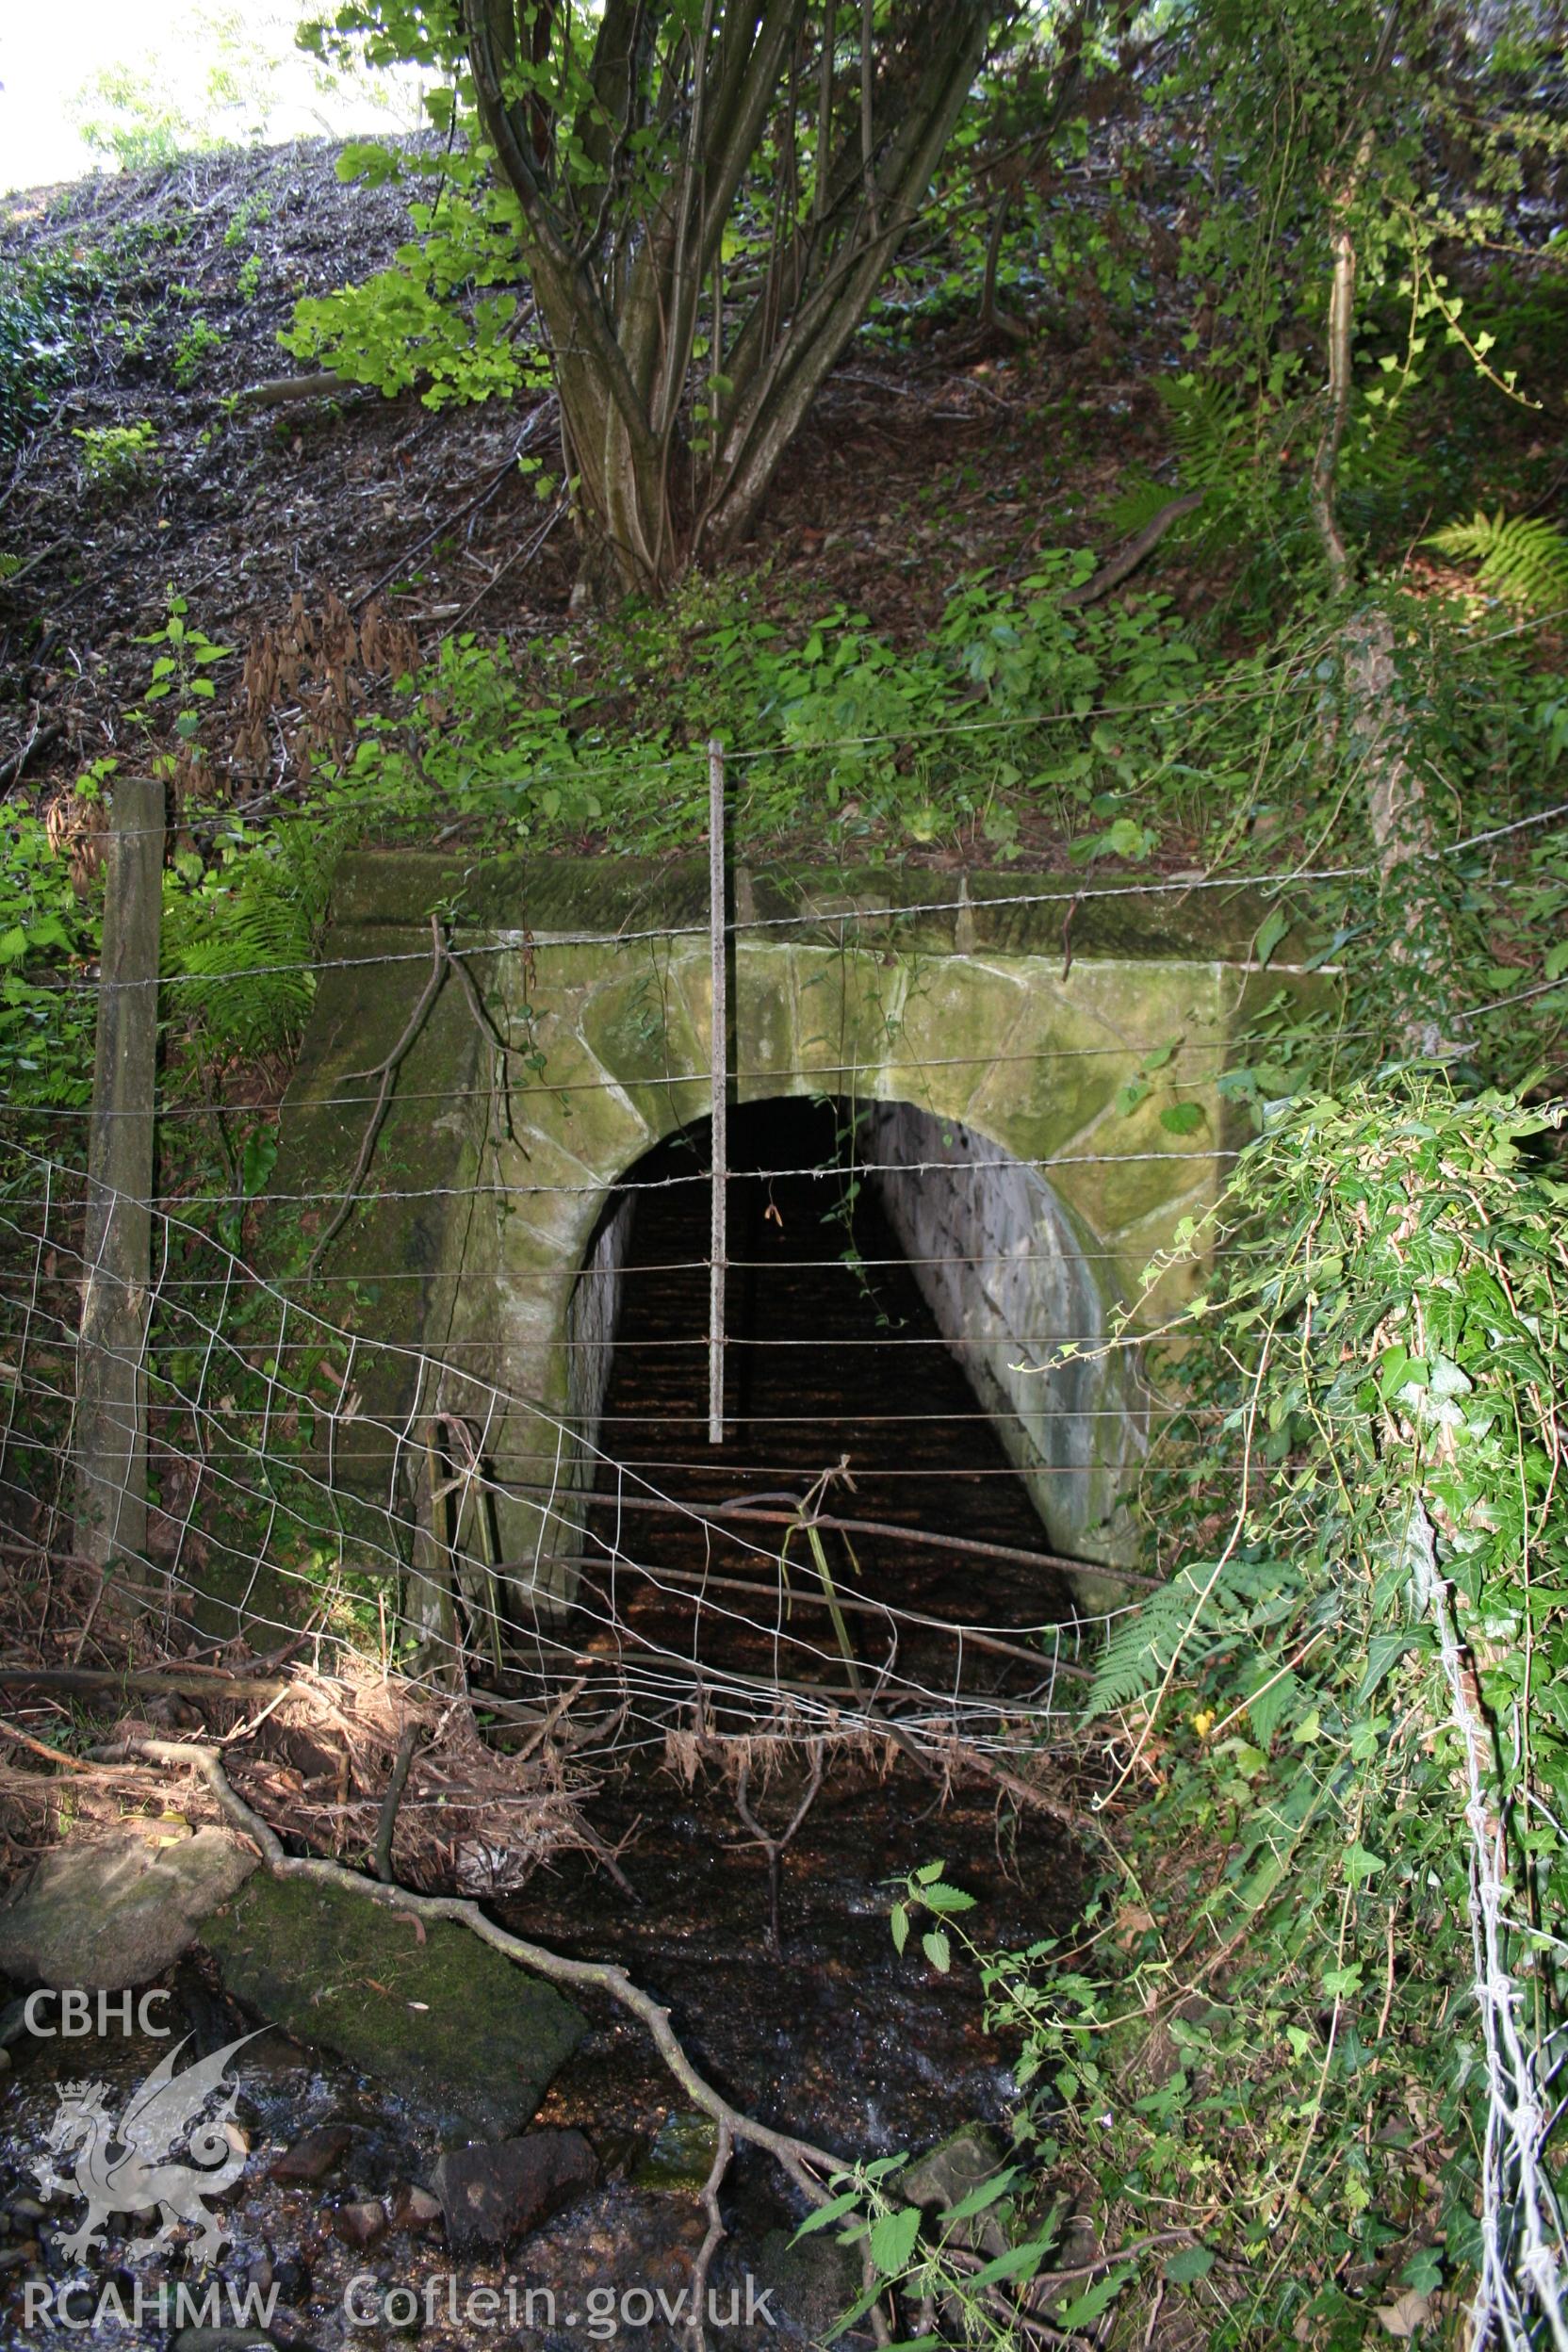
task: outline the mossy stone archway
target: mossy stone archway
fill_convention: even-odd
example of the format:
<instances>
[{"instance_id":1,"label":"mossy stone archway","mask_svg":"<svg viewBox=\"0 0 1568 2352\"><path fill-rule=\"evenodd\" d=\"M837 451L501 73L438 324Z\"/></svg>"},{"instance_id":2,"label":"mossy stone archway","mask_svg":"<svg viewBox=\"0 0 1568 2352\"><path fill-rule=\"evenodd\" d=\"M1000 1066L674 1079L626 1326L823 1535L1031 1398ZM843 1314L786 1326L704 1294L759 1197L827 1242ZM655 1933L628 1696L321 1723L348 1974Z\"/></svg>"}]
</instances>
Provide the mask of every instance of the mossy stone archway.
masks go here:
<instances>
[{"instance_id":1,"label":"mossy stone archway","mask_svg":"<svg viewBox=\"0 0 1568 2352\"><path fill-rule=\"evenodd\" d=\"M890 1212L914 1256L979 1261L966 1285L931 1276L930 1301L1032 1485L1053 1546L1107 1568L1127 1554L1119 1497L1144 1442L1135 1380L1125 1350L1016 1378L1019 1315L1078 1333L1102 1331L1179 1226L1217 1198L1232 1135L1219 1085L1258 984L1250 949L1261 909L1240 893L1077 895L1072 881L1018 874L801 871L736 876L730 1063L738 1100L826 1094L867 1108ZM485 862L385 852L351 857L339 874L315 1010L286 1110L274 1193L299 1200L342 1188L353 1168L376 1092L363 1076L398 1045L429 974L430 909L446 908L495 1034L449 983L399 1065L397 1090L355 1211L325 1260L337 1320L451 1364L470 1413L477 1383L500 1392L482 1429L488 1462L502 1484L501 1552L546 1592L564 1584L553 1555L575 1548L569 1498L588 1484L608 1350L613 1321L624 1219L605 1215L617 1186L653 1145L708 1114L710 999L705 872L613 860ZM376 1425L449 1400L415 1391L413 1358L370 1345L357 1364L367 1416L355 1476L372 1480L386 1465ZM1193 1269L1169 1273L1139 1315L1162 1314ZM1115 1583L1085 1567L1080 1603L1102 1606ZM1048 1447L1072 1445L1073 1477Z\"/></svg>"}]
</instances>

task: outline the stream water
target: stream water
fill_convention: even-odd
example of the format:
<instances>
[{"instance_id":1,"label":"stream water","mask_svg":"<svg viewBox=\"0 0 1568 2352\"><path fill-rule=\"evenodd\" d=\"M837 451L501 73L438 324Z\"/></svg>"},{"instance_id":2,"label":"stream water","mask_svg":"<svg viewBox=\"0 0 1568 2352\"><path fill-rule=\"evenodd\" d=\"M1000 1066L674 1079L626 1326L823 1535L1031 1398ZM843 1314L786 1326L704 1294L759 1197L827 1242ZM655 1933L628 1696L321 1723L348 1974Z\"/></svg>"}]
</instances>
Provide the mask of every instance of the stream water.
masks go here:
<instances>
[{"instance_id":1,"label":"stream water","mask_svg":"<svg viewBox=\"0 0 1568 2352\"><path fill-rule=\"evenodd\" d=\"M566 1856L496 1907L507 1924L564 1952L617 1961L663 2002L696 2065L742 2108L848 2155L925 2148L971 2118L1004 2125L1012 2088L1007 2050L985 2033L975 1975L961 1964L946 1976L891 1948L889 1882L938 1855L977 1902L970 1922L983 1946L1024 1944L1070 1924L1079 1867L1066 1837L1039 1816L1002 1813L983 1787L947 1788L885 1744L829 1750L821 1787L778 1870L778 1944L770 1936L769 1870L719 1759L678 1772L651 1731L607 1763L591 1818L619 1856L624 1885L580 1854ZM1043 1534L867 1192L845 1199L843 1176L773 1178L760 1171L834 1158L834 1111L794 1104L738 1116L731 1201L731 1345L727 1443L706 1446L706 1187L680 1184L642 1197L605 1415L604 1445L683 1501L804 1490L846 1453L856 1487L835 1489L835 1507L858 1517L1039 1550ZM431 2229L395 2225L366 2248L345 2235L344 2209L428 2180L439 2140L415 2113L342 2066L271 2032L237 2063L253 2162L226 2206L236 2236L219 2278L271 2293L270 2338L322 2351L416 2340L433 2352L505 2343L552 2352L588 2339L660 2352L683 2341L668 2315L704 2227L692 2179L707 2167L705 2143L682 2149L679 2098L639 2028L606 2003L585 2002L592 2030L548 2092L537 2124L581 2130L598 2156L600 2184L495 2263L457 2262ZM93 2341L116 2352L161 2352L191 2313L157 2305L155 2288L197 2283L180 2255L148 2254L145 2218L85 2268L63 2261L30 2176L63 2085L90 2072L118 2100L168 2047L133 2036L74 2044L13 2039L0 2142L0 2288L7 2344L53 2347L84 2341L69 2316L97 2311ZM763 2159L742 2153L725 2193L730 2237L713 2267L718 2344L817 2344L857 2282L854 2261L825 2236L790 2248L799 2200ZM944 1616L1023 1624L1069 1614L1063 1589L1015 1564L980 1577L964 1556L887 1539L856 1543L857 1589ZM204 1961L187 1959L174 1979L178 2026L209 2050L247 2030ZM318 2183L270 2178L280 2152L328 2121L346 2128L343 2151ZM804 1793L808 1763L797 1751L750 1787L752 1811L776 1835ZM681 1520L651 1518L636 1544L651 1565L724 1567ZM663 1642L680 1633L678 1604L649 1594L645 1623ZM641 1175L680 1168L678 1141ZM57 2290L75 2278L80 2293L61 2317ZM476 2288L499 2298L475 2317Z\"/></svg>"}]
</instances>

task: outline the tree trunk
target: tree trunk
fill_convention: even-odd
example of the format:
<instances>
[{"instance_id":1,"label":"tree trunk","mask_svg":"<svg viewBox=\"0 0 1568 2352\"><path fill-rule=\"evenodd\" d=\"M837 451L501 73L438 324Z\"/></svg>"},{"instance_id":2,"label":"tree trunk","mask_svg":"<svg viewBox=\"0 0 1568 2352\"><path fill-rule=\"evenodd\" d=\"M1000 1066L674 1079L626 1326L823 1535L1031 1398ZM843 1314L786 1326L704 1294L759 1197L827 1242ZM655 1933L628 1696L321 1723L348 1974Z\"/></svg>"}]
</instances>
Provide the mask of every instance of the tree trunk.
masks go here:
<instances>
[{"instance_id":1,"label":"tree trunk","mask_svg":"<svg viewBox=\"0 0 1568 2352\"><path fill-rule=\"evenodd\" d=\"M984 9L955 5L946 16L914 101L874 176L875 185L865 200L863 240L812 295L807 295L772 358L760 368L727 426L718 476L698 525L698 552L721 551L747 535L780 462L819 388L864 318L875 290L912 224L984 55L989 24Z\"/></svg>"},{"instance_id":2,"label":"tree trunk","mask_svg":"<svg viewBox=\"0 0 1568 2352\"><path fill-rule=\"evenodd\" d=\"M817 389L857 329L917 211L983 56L993 11L980 0L899 0L874 50L864 8L858 74L835 80L837 8L819 12L801 0L706 0L695 27L638 0L606 0L586 73L579 57L564 70L556 18L524 0L461 0L463 27L482 125L520 206L522 251L554 359L578 524L590 564L626 587L659 593L694 557L743 538ZM785 184L761 289L727 353L722 273L726 233L773 117ZM706 368L714 408L710 449L690 448L683 422L709 288L715 340ZM815 110L814 191L807 222L796 181L798 114ZM641 183L642 155L658 155L658 172Z\"/></svg>"},{"instance_id":3,"label":"tree trunk","mask_svg":"<svg viewBox=\"0 0 1568 2352\"><path fill-rule=\"evenodd\" d=\"M1422 780L1409 761L1400 739L1406 718L1395 654L1395 629L1387 613L1372 606L1356 614L1346 630L1345 679L1349 710L1348 746L1364 762L1368 814L1378 861L1381 909L1388 920L1387 949L1396 1000L1396 1038L1405 1055L1448 1059L1462 1050L1448 1029L1452 1009L1450 975L1456 963L1451 913L1438 859L1439 844Z\"/></svg>"},{"instance_id":4,"label":"tree trunk","mask_svg":"<svg viewBox=\"0 0 1568 2352\"><path fill-rule=\"evenodd\" d=\"M1399 1050L1410 1056L1449 1057L1461 1050L1446 1033L1446 975L1454 966L1451 917L1436 858L1438 842L1421 777L1409 760L1402 739L1407 721L1396 660L1394 625L1386 611L1367 603L1346 624L1344 671L1348 749L1363 768L1368 818L1378 862L1381 908L1389 920L1387 949L1396 1001L1395 1035ZM1312 468L1309 501L1336 596L1346 596L1354 584L1354 566L1337 512L1338 466L1351 402L1357 252L1350 215L1374 155L1374 131L1369 125L1361 136L1349 172L1336 198L1327 336L1329 363L1328 411ZM1372 75L1374 84L1386 68L1398 21L1398 0L1389 0Z\"/></svg>"}]
</instances>

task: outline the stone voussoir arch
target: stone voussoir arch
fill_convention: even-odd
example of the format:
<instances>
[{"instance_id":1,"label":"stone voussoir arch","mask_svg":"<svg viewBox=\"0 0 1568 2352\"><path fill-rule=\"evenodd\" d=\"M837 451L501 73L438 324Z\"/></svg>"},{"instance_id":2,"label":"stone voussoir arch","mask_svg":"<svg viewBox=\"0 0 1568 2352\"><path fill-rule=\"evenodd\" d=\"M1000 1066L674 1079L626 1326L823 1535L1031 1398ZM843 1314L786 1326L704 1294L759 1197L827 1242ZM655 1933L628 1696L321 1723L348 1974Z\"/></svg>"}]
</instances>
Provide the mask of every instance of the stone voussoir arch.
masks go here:
<instances>
[{"instance_id":1,"label":"stone voussoir arch","mask_svg":"<svg viewBox=\"0 0 1568 2352\"><path fill-rule=\"evenodd\" d=\"M1145 1439L1135 1350L1029 1351L1039 1331L1101 1335L1125 1306L1144 1327L1166 1313L1200 1268L1178 1265L1147 1292L1144 1270L1218 1196L1237 1134L1220 1083L1262 987L1273 993L1282 966L1260 975L1251 948L1263 909L1246 893L1093 892L1038 874L795 871L737 874L731 951L731 1100L828 1095L855 1108L859 1148L911 1258L952 1261L917 1269L938 1319L1030 1486L1053 1547L1083 1560L1079 1605L1105 1606L1132 1541L1124 1502ZM429 973L430 908L444 906L486 1017L449 985L404 1054L363 1195L322 1267L353 1290L392 1291L352 1310L366 1341L398 1340L496 1392L482 1432L510 1574L547 1595L570 1590L575 1501L591 1479L637 1164L660 1142L709 1115L710 993L705 870L618 860L462 860L390 852L354 855L339 874L313 1019L287 1102L274 1191L298 1198L346 1183L364 1135L366 1072L400 1038ZM408 1356L367 1349L368 1427L410 1411Z\"/></svg>"}]
</instances>

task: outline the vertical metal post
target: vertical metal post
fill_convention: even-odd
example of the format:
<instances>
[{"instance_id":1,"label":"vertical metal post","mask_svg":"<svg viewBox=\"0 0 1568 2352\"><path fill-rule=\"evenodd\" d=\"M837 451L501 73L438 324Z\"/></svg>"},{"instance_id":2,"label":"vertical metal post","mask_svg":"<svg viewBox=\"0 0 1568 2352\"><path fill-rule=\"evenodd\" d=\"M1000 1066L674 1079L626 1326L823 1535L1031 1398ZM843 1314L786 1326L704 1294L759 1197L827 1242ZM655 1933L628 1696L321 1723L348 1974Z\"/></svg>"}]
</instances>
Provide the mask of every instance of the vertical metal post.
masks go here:
<instances>
[{"instance_id":1,"label":"vertical metal post","mask_svg":"<svg viewBox=\"0 0 1568 2352\"><path fill-rule=\"evenodd\" d=\"M725 789L724 747L715 740L709 741L711 1021L710 1042L711 1171L709 1443L724 1444L724 1374L727 1244L727 1049Z\"/></svg>"},{"instance_id":2,"label":"vertical metal post","mask_svg":"<svg viewBox=\"0 0 1568 2352\"><path fill-rule=\"evenodd\" d=\"M144 1358L150 1306L150 1267L161 886L164 845L164 786L161 780L123 779L115 783L107 856L93 1092L88 1143L89 1175L74 1431L76 1552L102 1566L116 1555L143 1555L146 1543L146 1382Z\"/></svg>"}]
</instances>

